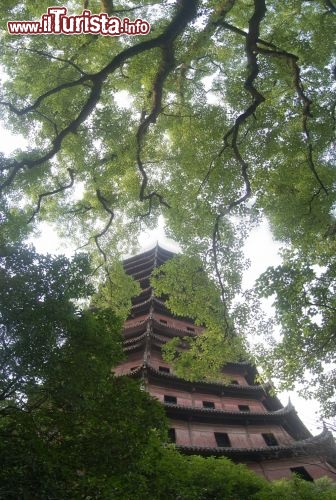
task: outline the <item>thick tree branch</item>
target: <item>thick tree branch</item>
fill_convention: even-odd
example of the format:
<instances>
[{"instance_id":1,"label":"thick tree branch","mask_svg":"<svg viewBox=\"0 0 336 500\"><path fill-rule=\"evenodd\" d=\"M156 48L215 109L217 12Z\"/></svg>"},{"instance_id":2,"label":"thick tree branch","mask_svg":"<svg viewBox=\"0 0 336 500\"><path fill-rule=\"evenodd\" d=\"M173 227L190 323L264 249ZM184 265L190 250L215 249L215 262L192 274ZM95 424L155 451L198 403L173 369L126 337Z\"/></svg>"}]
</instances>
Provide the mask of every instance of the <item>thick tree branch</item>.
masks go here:
<instances>
[{"instance_id":1,"label":"thick tree branch","mask_svg":"<svg viewBox=\"0 0 336 500\"><path fill-rule=\"evenodd\" d=\"M98 80L92 89L89 98L76 118L65 128L57 135L50 150L46 153L36 159L31 159L27 158L20 161L14 160L11 166L12 169L7 178L0 187L0 192L4 190L4 188L10 185L19 171L24 168L33 168L42 164L50 160L61 148L63 140L71 133L75 132L80 124L84 122L91 113L99 100L101 93L103 82Z\"/></svg>"},{"instance_id":2,"label":"thick tree branch","mask_svg":"<svg viewBox=\"0 0 336 500\"><path fill-rule=\"evenodd\" d=\"M287 59L291 66L293 71L293 80L295 88L300 99L303 104L302 114L303 118L303 131L305 135L307 143L307 162L317 181L325 193L328 194L327 190L319 176L316 169L313 158L313 148L307 123L309 118L312 116L311 111L312 102L306 95L304 91L300 75L300 69L297 63L299 58L293 54L278 48L274 44L259 38L259 36L254 39L254 50L257 50L259 54L270 55ZM247 32L221 19L217 23L217 24L248 39L251 34L251 29ZM234 127L227 133L227 137L233 135ZM335 8L331 2L326 1L331 10ZM266 49L260 46L260 44L270 48ZM241 115L241 119L244 121L243 115ZM245 81L245 89L247 85ZM235 127L237 124L236 120ZM235 154L238 161L237 155ZM208 178L209 171L207 175Z\"/></svg>"},{"instance_id":3,"label":"thick tree branch","mask_svg":"<svg viewBox=\"0 0 336 500\"><path fill-rule=\"evenodd\" d=\"M137 11L135 10L143 9L144 7L143 5L139 5L141 6L130 7L122 9L115 9L113 13L119 16L122 14ZM146 7L149 8L147 7L161 6L162 4L162 2L155 2L151 3L146 3Z\"/></svg>"},{"instance_id":4,"label":"thick tree branch","mask_svg":"<svg viewBox=\"0 0 336 500\"><path fill-rule=\"evenodd\" d=\"M309 205L309 210L307 215L311 215L313 207L313 203L315 199L316 198L320 195L322 188L319 188L312 196L308 203Z\"/></svg>"},{"instance_id":5,"label":"thick tree branch","mask_svg":"<svg viewBox=\"0 0 336 500\"><path fill-rule=\"evenodd\" d=\"M67 213L74 215L80 214L81 215L82 215L92 210L93 208L90 204L88 205L83 204L79 203L76 207L67 211Z\"/></svg>"},{"instance_id":6,"label":"thick tree branch","mask_svg":"<svg viewBox=\"0 0 336 500\"><path fill-rule=\"evenodd\" d=\"M40 116L44 119L50 123L53 128L55 136L57 136L59 132L58 128L56 123L46 115L43 113L39 111L35 110L35 113Z\"/></svg>"},{"instance_id":7,"label":"thick tree branch","mask_svg":"<svg viewBox=\"0 0 336 500\"><path fill-rule=\"evenodd\" d=\"M136 135L137 144L136 157L138 168L142 176L142 182L139 195L140 201L149 200L149 206L147 214L148 216L151 212L153 199L157 198L160 204L170 208L169 204L165 201L161 195L154 191L148 194L145 194L148 183L148 177L141 159L141 151L144 138L149 128L150 124L155 123L157 118L161 111L162 107L162 98L163 86L166 78L174 66L174 59L172 45L162 48L162 56L161 63L153 83L152 92L152 107L151 111L147 117L143 114L143 116Z\"/></svg>"},{"instance_id":8,"label":"thick tree branch","mask_svg":"<svg viewBox=\"0 0 336 500\"><path fill-rule=\"evenodd\" d=\"M259 73L259 69L257 59L257 44L259 37L260 24L266 13L266 8L264 0L254 0L255 9L253 14L249 21L249 30L246 34L245 50L247 58L247 65L249 72L244 83L244 87L250 94L253 100L250 106L242 113L237 118L234 124L225 134L223 138L224 145L219 154L220 156L229 146L233 150L235 158L241 166L241 172L245 186L245 194L225 207L222 215L231 211L231 209L245 201L251 194L251 187L248 175L248 165L242 157L238 145L238 139L240 131L240 127L245 124L250 116L254 116L255 111L261 103L265 101L264 97L257 89L254 85L254 81L257 77ZM231 138L231 143L228 142Z\"/></svg>"},{"instance_id":9,"label":"thick tree branch","mask_svg":"<svg viewBox=\"0 0 336 500\"><path fill-rule=\"evenodd\" d=\"M17 377L16 378L10 381L8 385L4 388L0 394L0 401L4 401L9 398L17 391L17 387L16 385L20 379L21 378Z\"/></svg>"},{"instance_id":10,"label":"thick tree branch","mask_svg":"<svg viewBox=\"0 0 336 500\"><path fill-rule=\"evenodd\" d=\"M4 101L0 101L0 105L7 107L17 116L23 116L31 112L36 110L47 98L59 93L64 90L83 85L85 82L92 81L93 75L85 75L80 78L76 80L69 82L65 82L53 88L42 94L30 105L20 109L8 102Z\"/></svg>"}]
</instances>

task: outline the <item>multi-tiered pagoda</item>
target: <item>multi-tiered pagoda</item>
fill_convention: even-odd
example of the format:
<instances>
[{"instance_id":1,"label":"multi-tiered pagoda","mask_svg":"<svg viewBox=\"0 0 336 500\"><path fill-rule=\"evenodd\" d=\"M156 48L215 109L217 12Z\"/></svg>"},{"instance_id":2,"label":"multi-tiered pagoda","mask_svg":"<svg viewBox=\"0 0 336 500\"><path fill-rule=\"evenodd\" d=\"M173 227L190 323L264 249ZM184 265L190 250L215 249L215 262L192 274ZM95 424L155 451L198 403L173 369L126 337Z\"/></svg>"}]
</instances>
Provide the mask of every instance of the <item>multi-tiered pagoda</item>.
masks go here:
<instances>
[{"instance_id":1,"label":"multi-tiered pagoda","mask_svg":"<svg viewBox=\"0 0 336 500\"><path fill-rule=\"evenodd\" d=\"M271 395L269 385L256 383L256 369L248 363L230 363L223 367L223 373L231 381L229 385L204 381L192 382L177 377L170 366L162 359L161 346L172 337L196 336L201 334L202 328L194 325L192 321L172 315L160 298L154 296L150 283L150 276L153 269L173 257L172 253L158 246L124 261L124 270L141 284L141 294L134 299L131 313L124 326L124 348L128 359L115 370L117 374L130 376L140 379L147 392L159 399L165 407L170 423L169 436L182 453L209 456L225 456L236 462L244 463L257 473L270 480L288 477L294 472L309 481L326 475L336 480L336 451L334 439L326 429L319 436L313 437L301 421L292 405L282 406L278 398Z\"/></svg>"}]
</instances>

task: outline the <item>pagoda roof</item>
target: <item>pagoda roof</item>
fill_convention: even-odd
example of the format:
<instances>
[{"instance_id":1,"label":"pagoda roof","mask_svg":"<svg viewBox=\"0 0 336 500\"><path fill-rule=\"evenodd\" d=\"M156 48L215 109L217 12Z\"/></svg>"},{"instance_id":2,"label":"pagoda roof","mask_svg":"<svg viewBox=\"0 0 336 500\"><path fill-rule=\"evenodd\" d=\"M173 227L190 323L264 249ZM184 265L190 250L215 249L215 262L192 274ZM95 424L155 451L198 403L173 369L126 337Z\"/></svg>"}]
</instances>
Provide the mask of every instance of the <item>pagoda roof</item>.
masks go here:
<instances>
[{"instance_id":1,"label":"pagoda roof","mask_svg":"<svg viewBox=\"0 0 336 500\"><path fill-rule=\"evenodd\" d=\"M133 279L137 280L142 279L150 275L154 268L154 263L148 266L146 262L146 267L141 267L141 269L131 273L127 272L127 270L126 269L127 274L131 275L133 278Z\"/></svg>"},{"instance_id":2,"label":"pagoda roof","mask_svg":"<svg viewBox=\"0 0 336 500\"><path fill-rule=\"evenodd\" d=\"M225 368L234 371L236 371L241 373L243 371L247 373L251 379L255 380L254 379L257 374L258 373L256 368L254 365L247 361L234 361L226 363Z\"/></svg>"},{"instance_id":3,"label":"pagoda roof","mask_svg":"<svg viewBox=\"0 0 336 500\"><path fill-rule=\"evenodd\" d=\"M143 277L138 280L139 283L142 290L147 287L150 287L150 280L151 274L148 275Z\"/></svg>"},{"instance_id":4,"label":"pagoda roof","mask_svg":"<svg viewBox=\"0 0 336 500\"><path fill-rule=\"evenodd\" d=\"M176 448L184 454L189 454L207 456L225 456L239 462L244 461L260 461L284 458L288 458L302 456L313 456L320 455L327 456L331 465L335 466L336 462L336 448L334 439L330 431L324 429L322 433L317 436L293 442L290 446L273 446L246 448L224 447L207 447L180 445L176 445Z\"/></svg>"},{"instance_id":5,"label":"pagoda roof","mask_svg":"<svg viewBox=\"0 0 336 500\"><path fill-rule=\"evenodd\" d=\"M158 332L164 335L168 335L169 337L180 336L179 332L184 334L183 336L193 337L197 336L197 332L192 332L183 328L179 328L174 325L175 326L170 325L166 325L157 320L154 316L152 320L153 322L153 326L158 328L160 331ZM191 326L195 328L196 331L197 326L190 319L188 320L189 324L185 326ZM176 335L174 335L174 331L179 333ZM175 316L174 317L174 318L179 319L181 319Z\"/></svg>"},{"instance_id":6,"label":"pagoda roof","mask_svg":"<svg viewBox=\"0 0 336 500\"><path fill-rule=\"evenodd\" d=\"M296 440L301 440L311 437L311 434L301 421L298 416L295 409L291 403L281 409L273 411L256 412L250 411L230 411L214 408L207 408L191 406L186 406L168 403L164 403L166 411L168 417L183 420L190 420L190 418L198 422L213 423L218 423L230 425L234 425L261 424L259 425L279 424Z\"/></svg>"},{"instance_id":7,"label":"pagoda roof","mask_svg":"<svg viewBox=\"0 0 336 500\"><path fill-rule=\"evenodd\" d=\"M148 298L152 295L152 289L149 285L148 287L142 289L139 295L132 297L132 305L135 305L142 302Z\"/></svg>"},{"instance_id":8,"label":"pagoda roof","mask_svg":"<svg viewBox=\"0 0 336 500\"><path fill-rule=\"evenodd\" d=\"M142 261L147 261L155 257L161 261L161 263L166 261L174 257L177 254L165 249L157 244L151 248L151 249L123 260L123 266L129 268L135 266L139 263L144 262Z\"/></svg>"},{"instance_id":9,"label":"pagoda roof","mask_svg":"<svg viewBox=\"0 0 336 500\"><path fill-rule=\"evenodd\" d=\"M152 347L156 347L160 350L162 346L165 342L166 341L159 338L159 337L151 332L146 331L141 335L130 339L126 341L124 341L123 346L124 351L127 352L134 351L140 348L145 346L147 336L151 339L151 345Z\"/></svg>"},{"instance_id":10,"label":"pagoda roof","mask_svg":"<svg viewBox=\"0 0 336 500\"><path fill-rule=\"evenodd\" d=\"M125 347L122 349L126 352L134 351L138 350L144 346L146 340L144 335L144 337L139 340L139 342Z\"/></svg>"},{"instance_id":11,"label":"pagoda roof","mask_svg":"<svg viewBox=\"0 0 336 500\"><path fill-rule=\"evenodd\" d=\"M127 322L124 326L124 333L128 335L128 336L133 333L138 335L133 338L124 340L125 345L133 342L137 342L146 330L146 326L149 321L151 321L154 328L151 337L162 344L165 343L165 339L160 338L160 336L172 338L175 337L196 337L199 333L190 331L185 328L179 328L175 325L166 325L162 323L148 313L146 318L134 324L127 325ZM256 368L247 361L226 362L225 368L239 373L246 372L252 380L254 378L257 372ZM190 324L196 329L197 327L191 321Z\"/></svg>"},{"instance_id":12,"label":"pagoda roof","mask_svg":"<svg viewBox=\"0 0 336 500\"><path fill-rule=\"evenodd\" d=\"M147 333L146 329L144 332L139 335L135 337L133 337L123 341L123 346L125 347L131 344L135 344L145 338L147 334Z\"/></svg>"},{"instance_id":13,"label":"pagoda roof","mask_svg":"<svg viewBox=\"0 0 336 500\"><path fill-rule=\"evenodd\" d=\"M145 369L147 376L151 377L154 381L159 381L161 380L166 384L171 381L171 385L177 387L177 386L182 387L188 390L194 389L200 392L222 393L233 394L239 393L239 395L248 395L252 396L253 393L259 393L267 394L267 390L271 388L270 384L258 385L223 384L223 382L207 381L188 381L171 373L161 372L148 363L145 363L132 371L130 375L134 377L140 376Z\"/></svg>"},{"instance_id":14,"label":"pagoda roof","mask_svg":"<svg viewBox=\"0 0 336 500\"><path fill-rule=\"evenodd\" d=\"M130 257L123 259L123 264L124 266L130 264L131 264L137 261L145 259L146 257L150 257L155 254L156 245L154 247L150 249L139 254L139 253Z\"/></svg>"},{"instance_id":15,"label":"pagoda roof","mask_svg":"<svg viewBox=\"0 0 336 500\"><path fill-rule=\"evenodd\" d=\"M131 311L128 318L129 319L138 315L142 315L148 313L149 313L151 305L153 311L164 315L170 318L174 318L180 320L187 321L192 323L192 319L175 315L166 307L164 301L152 295L145 299L140 302L133 304L131 308Z\"/></svg>"},{"instance_id":16,"label":"pagoda roof","mask_svg":"<svg viewBox=\"0 0 336 500\"><path fill-rule=\"evenodd\" d=\"M141 333L144 331L146 331L148 322L148 318L146 318L133 323L127 324L124 324L124 335L129 336L136 333Z\"/></svg>"},{"instance_id":17,"label":"pagoda roof","mask_svg":"<svg viewBox=\"0 0 336 500\"><path fill-rule=\"evenodd\" d=\"M142 313L147 311L153 301L153 297L151 295L149 298L142 301L142 302L132 305L131 311L131 315L133 314L137 314Z\"/></svg>"},{"instance_id":18,"label":"pagoda roof","mask_svg":"<svg viewBox=\"0 0 336 500\"><path fill-rule=\"evenodd\" d=\"M296 413L294 406L289 402L287 406L275 411L254 412L250 411L231 411L215 408L207 408L194 406L190 406L168 403L163 403L170 417L177 416L180 418L185 415L188 419L191 413L195 417L199 417L205 420L209 420L208 416L213 422L218 420L225 421L233 417L233 423L240 423L247 420L251 423L257 420L267 418L267 422L271 422L283 420L281 417L290 415L292 413ZM310 436L310 433L306 434Z\"/></svg>"},{"instance_id":19,"label":"pagoda roof","mask_svg":"<svg viewBox=\"0 0 336 500\"><path fill-rule=\"evenodd\" d=\"M153 317L151 317L149 310L146 317L138 322L124 325L124 337L123 344L126 345L132 342L136 342L148 329L149 321L152 326L151 337L157 340L161 345L175 337L181 337L181 342L183 337L193 337L197 336L197 332L191 332L185 328L179 328L175 326L166 325L157 320ZM232 366L240 366L240 364L238 365L232 364ZM245 367L242 365L240 369ZM194 326L192 322L190 325Z\"/></svg>"},{"instance_id":20,"label":"pagoda roof","mask_svg":"<svg viewBox=\"0 0 336 500\"><path fill-rule=\"evenodd\" d=\"M155 262L155 255L151 255L147 257L142 259L138 259L132 262L128 263L123 262L123 265L126 273L131 275L132 274L138 271L138 269L144 266L149 267L149 264L152 268L153 267Z\"/></svg>"}]
</instances>

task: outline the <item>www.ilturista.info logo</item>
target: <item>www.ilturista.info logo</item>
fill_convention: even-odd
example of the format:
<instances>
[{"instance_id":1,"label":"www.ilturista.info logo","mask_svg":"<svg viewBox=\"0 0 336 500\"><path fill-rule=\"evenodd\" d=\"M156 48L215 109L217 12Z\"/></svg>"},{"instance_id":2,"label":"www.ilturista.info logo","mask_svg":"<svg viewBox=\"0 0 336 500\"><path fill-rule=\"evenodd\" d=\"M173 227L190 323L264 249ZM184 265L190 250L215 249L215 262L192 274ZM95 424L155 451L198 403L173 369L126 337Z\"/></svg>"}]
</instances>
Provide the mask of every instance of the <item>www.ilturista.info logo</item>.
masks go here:
<instances>
[{"instance_id":1,"label":"www.ilturista.info logo","mask_svg":"<svg viewBox=\"0 0 336 500\"><path fill-rule=\"evenodd\" d=\"M104 36L137 35L147 35L150 31L150 25L146 20L138 19L132 22L127 18L109 17L106 13L92 14L90 10L83 10L82 15L67 15L67 7L49 7L47 13L42 15L40 21L10 21L7 23L8 33L16 35L64 34L68 35L79 34L100 34Z\"/></svg>"}]
</instances>

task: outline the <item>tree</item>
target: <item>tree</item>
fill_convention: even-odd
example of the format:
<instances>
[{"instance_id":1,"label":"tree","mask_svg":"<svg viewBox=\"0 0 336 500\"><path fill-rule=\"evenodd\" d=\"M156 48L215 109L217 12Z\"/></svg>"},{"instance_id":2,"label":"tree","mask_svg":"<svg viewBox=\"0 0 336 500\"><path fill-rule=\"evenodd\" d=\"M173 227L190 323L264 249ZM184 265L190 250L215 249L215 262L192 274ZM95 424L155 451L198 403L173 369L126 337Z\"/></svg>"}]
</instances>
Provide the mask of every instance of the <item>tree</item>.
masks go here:
<instances>
[{"instance_id":1,"label":"tree","mask_svg":"<svg viewBox=\"0 0 336 500\"><path fill-rule=\"evenodd\" d=\"M85 258L77 257L70 261L63 257L41 256L31 249L11 250L1 260L1 319L0 390L1 479L0 498L101 498L133 496L135 486L141 475L140 469L158 456L157 448L166 435L164 409L130 379L114 377L111 369L122 357L120 330L121 322L108 308L78 311L72 301L92 292L88 273L90 268ZM117 496L120 490L125 495Z\"/></svg>"},{"instance_id":2,"label":"tree","mask_svg":"<svg viewBox=\"0 0 336 500\"><path fill-rule=\"evenodd\" d=\"M12 36L3 32L3 65L7 75L0 104L3 121L13 131L27 138L30 144L1 159L0 190L6 201L4 212L10 223L7 235L14 238L13 224L32 227L40 220L56 221L61 232L94 253L98 264L110 268L112 260L133 245L141 228L154 226L159 215L164 214L169 234L179 242L185 255L200 257L205 270L216 279L221 296L240 331L243 315L242 305L237 311L235 297L240 293L242 272L246 264L242 251L245 237L261 217L269 219L273 233L300 260L297 269L324 266L328 277L324 283L324 294L328 294L335 253L335 188L333 133L335 126L335 103L332 93L335 77L335 63L333 54L335 5L331 0L301 1L234 0L155 2L144 0L135 6L127 2L84 2L94 13L107 9L109 15L149 20L151 31L145 36L124 36L74 35ZM2 2L2 21L39 19L49 6L46 1L36 4L23 0L14 5L8 1ZM79 2L64 2L70 13L80 13L84 5ZM293 348L296 336L284 323L283 334ZM308 273L302 273L306 290L316 280ZM309 338L319 346L320 329ZM321 365L330 358L322 350L319 358ZM298 326L300 308L291 313ZM333 394L325 391L325 400L330 402ZM289 370L282 370L282 376L291 378ZM320 314L328 314L327 307L321 307ZM300 302L299 292L291 296ZM329 322L326 315L321 324Z\"/></svg>"},{"instance_id":3,"label":"tree","mask_svg":"<svg viewBox=\"0 0 336 500\"><path fill-rule=\"evenodd\" d=\"M284 259L284 263L276 268L270 268L258 279L257 288L260 295L266 297L275 296L274 304L278 321L282 325L281 338L273 349L263 348L261 354L262 364L267 373L276 373L282 383L283 388L291 389L304 373L314 374L307 377L307 381L302 389L308 396L316 398L321 404L325 416L330 417L336 415L336 403L334 397L336 378L335 362L336 358L335 345L336 336L335 327L335 265L332 260L325 268L310 265L305 259L301 259L298 255L287 253Z\"/></svg>"},{"instance_id":4,"label":"tree","mask_svg":"<svg viewBox=\"0 0 336 500\"><path fill-rule=\"evenodd\" d=\"M89 262L83 254L70 261L63 256L53 260L51 256L43 256L28 248L17 249L10 247L2 250L0 270L0 302L1 368L0 377L1 409L6 412L8 402L12 400L24 408L31 390L44 380L50 369L50 364L58 355L66 339L68 328L74 320L76 310L72 301L93 293L93 286L84 280L89 273Z\"/></svg>"}]
</instances>

